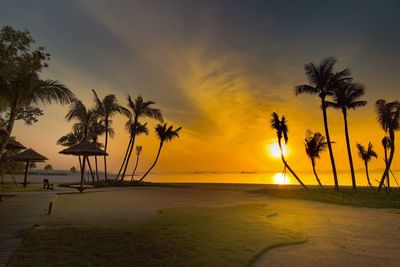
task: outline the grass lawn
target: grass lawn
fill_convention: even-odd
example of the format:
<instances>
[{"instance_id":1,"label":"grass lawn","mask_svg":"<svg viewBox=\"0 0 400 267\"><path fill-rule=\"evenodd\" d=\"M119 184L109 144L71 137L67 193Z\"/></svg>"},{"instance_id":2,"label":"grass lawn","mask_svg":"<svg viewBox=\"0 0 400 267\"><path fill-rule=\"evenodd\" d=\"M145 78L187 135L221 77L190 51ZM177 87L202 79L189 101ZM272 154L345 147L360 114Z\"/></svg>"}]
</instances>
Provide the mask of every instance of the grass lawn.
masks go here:
<instances>
[{"instance_id":1,"label":"grass lawn","mask_svg":"<svg viewBox=\"0 0 400 267\"><path fill-rule=\"evenodd\" d=\"M30 231L12 259L9 266L138 266L142 267L151 266L204 266L221 267L250 266L257 256L264 251L273 247L304 242L307 241L305 235L283 227L274 223L273 212L261 204L247 204L238 206L218 208L177 208L162 210L154 219L143 224L127 225L123 227L106 228L74 226L68 227L47 227Z\"/></svg>"},{"instance_id":2,"label":"grass lawn","mask_svg":"<svg viewBox=\"0 0 400 267\"><path fill-rule=\"evenodd\" d=\"M331 188L327 189L311 189L307 190L296 188L289 188L285 189L281 188L267 188L248 191L249 193L258 194L282 198L302 199L336 204L343 205L347 205L359 207L382 208L400 208L400 190L396 189L393 189L389 192L382 190L380 193L372 189L360 188L355 191L349 188L344 188L337 191Z\"/></svg>"},{"instance_id":3,"label":"grass lawn","mask_svg":"<svg viewBox=\"0 0 400 267\"><path fill-rule=\"evenodd\" d=\"M21 185L16 186L13 182L12 184L4 184L2 187L0 184L0 193L17 192L29 192L48 191L44 189L43 190L42 184L36 183L38 184L31 183L26 186L28 187L24 187Z\"/></svg>"}]
</instances>

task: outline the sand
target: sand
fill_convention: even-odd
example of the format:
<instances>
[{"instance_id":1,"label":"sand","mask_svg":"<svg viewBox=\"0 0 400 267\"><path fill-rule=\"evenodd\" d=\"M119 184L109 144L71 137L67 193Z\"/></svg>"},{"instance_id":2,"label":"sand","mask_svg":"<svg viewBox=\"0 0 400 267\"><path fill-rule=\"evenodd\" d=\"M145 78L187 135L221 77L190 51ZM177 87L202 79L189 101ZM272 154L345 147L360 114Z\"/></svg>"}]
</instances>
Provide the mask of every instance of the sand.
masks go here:
<instances>
[{"instance_id":1,"label":"sand","mask_svg":"<svg viewBox=\"0 0 400 267\"><path fill-rule=\"evenodd\" d=\"M57 198L53 216L42 216L40 223L54 225L121 225L146 221L156 214L160 209L176 207L199 207L226 206L247 203L259 202L264 203L277 213L272 219L290 229L299 230L308 235L308 242L304 244L277 248L268 251L259 257L255 263L254 267L270 266L399 266L400 258L398 251L400 244L400 210L390 209L380 209L358 208L300 200L278 199L248 194L244 191L261 187L257 185L191 185L180 187L127 188L99 190L81 194L62 194Z\"/></svg>"}]
</instances>

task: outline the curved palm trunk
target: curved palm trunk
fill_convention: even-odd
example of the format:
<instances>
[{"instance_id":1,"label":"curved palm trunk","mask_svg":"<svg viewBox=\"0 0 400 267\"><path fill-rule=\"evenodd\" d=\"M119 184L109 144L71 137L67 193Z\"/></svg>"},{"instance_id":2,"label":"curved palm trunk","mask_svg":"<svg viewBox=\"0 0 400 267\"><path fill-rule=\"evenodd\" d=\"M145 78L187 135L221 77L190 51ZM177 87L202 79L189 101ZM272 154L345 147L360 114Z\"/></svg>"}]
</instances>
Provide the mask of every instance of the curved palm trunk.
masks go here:
<instances>
[{"instance_id":1,"label":"curved palm trunk","mask_svg":"<svg viewBox=\"0 0 400 267\"><path fill-rule=\"evenodd\" d=\"M128 155L123 172L121 177L121 181L123 181L126 173L132 153L134 147L136 135L136 127L138 120L135 116L134 125L135 132L133 133L131 147L129 151Z\"/></svg>"},{"instance_id":2,"label":"curved palm trunk","mask_svg":"<svg viewBox=\"0 0 400 267\"><path fill-rule=\"evenodd\" d=\"M369 163L365 162L365 166L367 179L368 184L370 188L373 188L372 184L371 184L369 175L368 164Z\"/></svg>"},{"instance_id":3,"label":"curved palm trunk","mask_svg":"<svg viewBox=\"0 0 400 267\"><path fill-rule=\"evenodd\" d=\"M335 189L338 189L339 187L335 162L333 152L331 143L330 138L328 125L327 112L326 107L325 98L321 98L322 102L323 119L324 123L325 133L327 141L330 158L332 167Z\"/></svg>"},{"instance_id":4,"label":"curved palm trunk","mask_svg":"<svg viewBox=\"0 0 400 267\"><path fill-rule=\"evenodd\" d=\"M95 183L95 178L91 165L88 155L86 158L90 172L93 184Z\"/></svg>"},{"instance_id":5,"label":"curved palm trunk","mask_svg":"<svg viewBox=\"0 0 400 267\"><path fill-rule=\"evenodd\" d=\"M104 151L107 152L108 140L108 127L109 129L108 120L108 116L106 116L105 119L105 142ZM107 157L108 156L104 155L104 172L105 177L104 178L106 182L108 180L107 167Z\"/></svg>"},{"instance_id":6,"label":"curved palm trunk","mask_svg":"<svg viewBox=\"0 0 400 267\"><path fill-rule=\"evenodd\" d=\"M98 184L100 180L99 178L98 165L98 163L97 156L95 156L95 166L96 178Z\"/></svg>"},{"instance_id":7,"label":"curved palm trunk","mask_svg":"<svg viewBox=\"0 0 400 267\"><path fill-rule=\"evenodd\" d=\"M140 154L138 154L137 157L135 165L131 178L131 183L133 181L135 173L137 169L139 160Z\"/></svg>"},{"instance_id":8,"label":"curved palm trunk","mask_svg":"<svg viewBox=\"0 0 400 267\"><path fill-rule=\"evenodd\" d=\"M118 180L119 178L125 163L130 149L131 148L132 138L133 137L131 137L128 144L127 149L125 153L123 161L116 177L115 180Z\"/></svg>"},{"instance_id":9,"label":"curved palm trunk","mask_svg":"<svg viewBox=\"0 0 400 267\"><path fill-rule=\"evenodd\" d=\"M391 164L393 160L395 147L395 138L393 129L392 131L391 129L389 133L391 142L390 143L390 153L387 165L381 179L378 187L378 191L380 191L381 190L385 180L388 175Z\"/></svg>"},{"instance_id":10,"label":"curved palm trunk","mask_svg":"<svg viewBox=\"0 0 400 267\"><path fill-rule=\"evenodd\" d=\"M313 160L312 163L313 172L318 183L321 189L322 187L323 189L323 187L322 183L321 183L316 171L315 164Z\"/></svg>"},{"instance_id":11,"label":"curved palm trunk","mask_svg":"<svg viewBox=\"0 0 400 267\"><path fill-rule=\"evenodd\" d=\"M2 160L3 155L5 151L7 145L9 141L14 127L15 121L17 114L16 108L16 104L14 103L10 110L10 115L7 126L7 135L4 137L0 147L0 160Z\"/></svg>"},{"instance_id":12,"label":"curved palm trunk","mask_svg":"<svg viewBox=\"0 0 400 267\"><path fill-rule=\"evenodd\" d=\"M296 179L304 189L308 189L307 187L301 180L297 175L290 167L287 163L284 157L282 149L281 141L279 139L278 143L280 148L282 163L283 162L285 166Z\"/></svg>"},{"instance_id":13,"label":"curved palm trunk","mask_svg":"<svg viewBox=\"0 0 400 267\"><path fill-rule=\"evenodd\" d=\"M385 165L386 167L388 163L388 161L387 148L385 145L384 149ZM389 174L390 176L389 172L391 171L389 171L386 178L387 180L387 186L389 190L390 188L390 183Z\"/></svg>"},{"instance_id":14,"label":"curved palm trunk","mask_svg":"<svg viewBox=\"0 0 400 267\"><path fill-rule=\"evenodd\" d=\"M347 116L347 112L344 108L343 113L343 115L345 127L345 134L347 149L350 167L352 183L352 187L355 191L357 187L356 185L356 181L354 168L351 150L350 140L349 136L348 127Z\"/></svg>"},{"instance_id":15,"label":"curved palm trunk","mask_svg":"<svg viewBox=\"0 0 400 267\"><path fill-rule=\"evenodd\" d=\"M160 144L156 158L154 162L144 175L142 177L139 181L140 182L144 180L144 179L150 172L154 167L156 164L160 155L161 150L163 145L163 142L160 143Z\"/></svg>"}]
</instances>

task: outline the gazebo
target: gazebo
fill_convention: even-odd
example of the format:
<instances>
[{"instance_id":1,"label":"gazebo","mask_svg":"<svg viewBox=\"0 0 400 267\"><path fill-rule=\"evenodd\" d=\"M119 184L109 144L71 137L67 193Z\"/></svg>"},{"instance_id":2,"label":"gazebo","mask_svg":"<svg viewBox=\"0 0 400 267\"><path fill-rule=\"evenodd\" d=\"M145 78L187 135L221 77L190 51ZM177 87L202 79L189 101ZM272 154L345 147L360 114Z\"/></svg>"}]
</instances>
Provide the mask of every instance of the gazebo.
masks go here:
<instances>
[{"instance_id":1,"label":"gazebo","mask_svg":"<svg viewBox=\"0 0 400 267\"><path fill-rule=\"evenodd\" d=\"M33 149L29 148L18 154L13 157L14 160L20 162L26 162L25 173L24 177L24 181L22 184L25 188L27 185L27 179L29 167L29 164L32 162L43 162L48 159L42 155L41 155L35 151Z\"/></svg>"},{"instance_id":2,"label":"gazebo","mask_svg":"<svg viewBox=\"0 0 400 267\"><path fill-rule=\"evenodd\" d=\"M79 156L83 156L82 163L80 164L81 172L81 178L80 185L78 189L81 194L86 188L84 186L84 178L85 168L86 162L89 156L108 156L108 153L99 148L92 143L86 139L76 145L74 145L59 152L60 154L71 155Z\"/></svg>"}]
</instances>

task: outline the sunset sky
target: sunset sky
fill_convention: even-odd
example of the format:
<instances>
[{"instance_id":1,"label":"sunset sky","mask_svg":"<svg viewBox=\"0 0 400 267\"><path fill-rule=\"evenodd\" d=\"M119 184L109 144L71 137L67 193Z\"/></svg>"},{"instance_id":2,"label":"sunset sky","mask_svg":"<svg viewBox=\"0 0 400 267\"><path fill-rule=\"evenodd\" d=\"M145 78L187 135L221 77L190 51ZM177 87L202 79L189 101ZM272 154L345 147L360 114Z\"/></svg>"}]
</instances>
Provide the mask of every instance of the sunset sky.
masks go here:
<instances>
[{"instance_id":1,"label":"sunset sky","mask_svg":"<svg viewBox=\"0 0 400 267\"><path fill-rule=\"evenodd\" d=\"M310 163L305 154L303 145L306 129L324 132L319 99L315 96L294 96L293 86L306 83L303 66L310 62L319 63L325 56L334 56L338 58L337 71L349 66L355 81L365 84L368 106L349 113L349 122L355 168L365 167L357 155L355 144L372 142L380 158L371 162L371 169L383 168L381 139L385 133L376 122L374 103L379 97L390 101L399 99L400 81L399 65L400 59L400 3L396 1L266 1L47 1L28 1L8 0L0 2L0 26L10 25L17 29L29 29L38 45L44 45L52 55L49 69L43 73L43 77L62 81L88 106L92 105L92 87L102 96L111 93L116 94L121 104L126 104L126 96L142 95L145 99L157 102L156 106L162 109L166 121L183 128L180 138L165 146L155 171L279 171L283 167L279 159L271 157L267 146L276 142L276 134L270 127L270 115L274 110L287 117L289 126L289 149L288 160L296 170L311 170ZM19 122L13 134L24 144L47 156L55 168L66 169L78 164L75 158L58 154L62 147L56 145L57 138L69 132L72 124L64 119L67 107L53 105L44 107L45 114L34 126L26 126ZM338 169L348 170L347 153L345 147L342 113L330 109L329 114L330 127ZM128 142L128 133L124 130L125 117L115 116L114 121L116 136L110 143L110 167L114 172L118 169ZM137 143L144 146L142 171L154 160L158 145L153 129L154 121L152 125L149 137L140 137ZM316 164L319 170L330 170L327 151ZM394 160L395 169L400 167L400 158L397 154Z\"/></svg>"}]
</instances>

